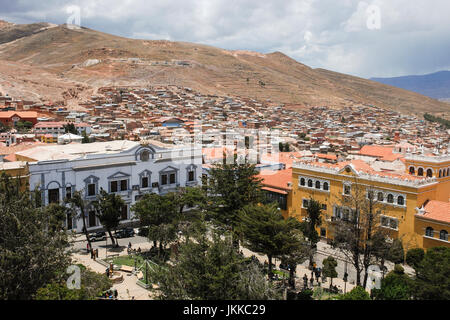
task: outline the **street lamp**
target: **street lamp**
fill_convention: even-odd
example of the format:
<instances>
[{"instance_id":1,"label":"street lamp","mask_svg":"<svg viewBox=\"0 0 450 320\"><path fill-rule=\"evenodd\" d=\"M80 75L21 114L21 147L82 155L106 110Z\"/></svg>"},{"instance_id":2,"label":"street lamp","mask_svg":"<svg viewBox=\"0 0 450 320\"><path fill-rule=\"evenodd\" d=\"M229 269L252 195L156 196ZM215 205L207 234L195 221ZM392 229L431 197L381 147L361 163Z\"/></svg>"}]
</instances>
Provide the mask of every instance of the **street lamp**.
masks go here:
<instances>
[{"instance_id":1,"label":"street lamp","mask_svg":"<svg viewBox=\"0 0 450 320\"><path fill-rule=\"evenodd\" d=\"M107 234L105 237L105 247L106 253L105 256L106 254L105 260L107 260Z\"/></svg>"}]
</instances>

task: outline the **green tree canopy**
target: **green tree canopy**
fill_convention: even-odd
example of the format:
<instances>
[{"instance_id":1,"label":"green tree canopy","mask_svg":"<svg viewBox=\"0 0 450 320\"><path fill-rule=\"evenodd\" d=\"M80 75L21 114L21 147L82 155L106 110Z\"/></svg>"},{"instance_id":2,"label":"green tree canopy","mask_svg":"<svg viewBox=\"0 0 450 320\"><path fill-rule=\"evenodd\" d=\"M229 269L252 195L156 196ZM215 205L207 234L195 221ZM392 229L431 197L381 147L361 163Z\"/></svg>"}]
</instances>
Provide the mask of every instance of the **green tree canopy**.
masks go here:
<instances>
[{"instance_id":1,"label":"green tree canopy","mask_svg":"<svg viewBox=\"0 0 450 320\"><path fill-rule=\"evenodd\" d=\"M178 196L172 192L165 195L151 194L145 194L132 208L132 209L139 218L142 226L148 226L148 237L150 241L153 241L155 247L157 246L157 242L159 242L159 256L163 253L165 246L170 242L176 239L178 229L179 213L179 205L176 200Z\"/></svg>"},{"instance_id":2,"label":"green tree canopy","mask_svg":"<svg viewBox=\"0 0 450 320\"><path fill-rule=\"evenodd\" d=\"M333 278L336 278L338 275L336 269L337 265L338 265L336 260L331 256L330 256L323 260L323 265L322 272L323 276L331 278L330 287L331 288L333 282Z\"/></svg>"},{"instance_id":3,"label":"green tree canopy","mask_svg":"<svg viewBox=\"0 0 450 320\"><path fill-rule=\"evenodd\" d=\"M117 229L121 220L121 216L122 208L126 205L121 196L113 193L108 194L105 190L101 189L98 195L96 200L92 202L96 215L99 219L104 228L107 230L111 239L113 246L116 242L112 234L112 231Z\"/></svg>"},{"instance_id":4,"label":"green tree canopy","mask_svg":"<svg viewBox=\"0 0 450 320\"><path fill-rule=\"evenodd\" d=\"M195 233L193 241L189 241L180 245L178 256L173 265L153 269L150 274L153 280L159 284L158 299L173 300L260 300L280 298L279 294L265 278L260 267L246 259L235 250L229 235L213 232L208 236L203 233Z\"/></svg>"},{"instance_id":5,"label":"green tree canopy","mask_svg":"<svg viewBox=\"0 0 450 320\"><path fill-rule=\"evenodd\" d=\"M37 206L40 196L39 192L30 192L21 188L19 179L12 179L3 173L0 178L0 299L17 300L30 300L39 288L59 278L70 262L69 239L63 228L64 215L65 209L58 205L54 204L46 208Z\"/></svg>"},{"instance_id":6,"label":"green tree canopy","mask_svg":"<svg viewBox=\"0 0 450 320\"><path fill-rule=\"evenodd\" d=\"M380 300L407 300L411 299L412 295L412 280L404 273L404 269L399 265L396 265L394 270L389 273L381 282L381 288L372 290L375 299Z\"/></svg>"},{"instance_id":7,"label":"green tree canopy","mask_svg":"<svg viewBox=\"0 0 450 320\"><path fill-rule=\"evenodd\" d=\"M408 249L406 256L406 263L410 266L416 271L419 267L425 256L425 251L421 248L414 248L409 250Z\"/></svg>"},{"instance_id":8,"label":"green tree canopy","mask_svg":"<svg viewBox=\"0 0 450 320\"><path fill-rule=\"evenodd\" d=\"M414 295L416 299L427 300L450 300L450 247L435 247L427 250L424 259L420 262L416 272L417 272L416 280L414 286Z\"/></svg>"},{"instance_id":9,"label":"green tree canopy","mask_svg":"<svg viewBox=\"0 0 450 320\"><path fill-rule=\"evenodd\" d=\"M360 286L356 286L349 292L345 294L340 297L341 300L371 300L370 297L369 293L363 288Z\"/></svg>"},{"instance_id":10,"label":"green tree canopy","mask_svg":"<svg viewBox=\"0 0 450 320\"><path fill-rule=\"evenodd\" d=\"M248 249L258 253L267 255L269 264L269 274L272 274L272 258L290 254L297 251L301 252L304 245L304 239L299 236L300 228L298 220L291 218L285 220L275 204L268 205L250 205L246 206L240 211L239 220L239 230L244 239L243 243Z\"/></svg>"}]
</instances>

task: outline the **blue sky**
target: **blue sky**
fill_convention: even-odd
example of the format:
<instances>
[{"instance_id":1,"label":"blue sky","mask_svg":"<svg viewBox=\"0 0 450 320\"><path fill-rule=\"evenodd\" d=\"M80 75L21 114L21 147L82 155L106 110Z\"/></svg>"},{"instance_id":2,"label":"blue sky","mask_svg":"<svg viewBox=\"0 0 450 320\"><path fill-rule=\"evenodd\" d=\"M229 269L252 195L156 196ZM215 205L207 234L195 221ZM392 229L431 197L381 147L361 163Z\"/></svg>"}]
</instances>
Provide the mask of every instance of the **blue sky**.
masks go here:
<instances>
[{"instance_id":1,"label":"blue sky","mask_svg":"<svg viewBox=\"0 0 450 320\"><path fill-rule=\"evenodd\" d=\"M145 39L161 39L202 43L232 50L251 50L264 53L280 51L313 68L322 68L364 77L376 77L421 74L450 69L450 26L449 20L450 0L375 0L371 1L341 0L185 0L55 0L48 1L19 0L0 0L0 19L16 23L48 22L60 24L65 23L72 14L67 11L69 6L79 6L81 26L126 37Z\"/></svg>"}]
</instances>

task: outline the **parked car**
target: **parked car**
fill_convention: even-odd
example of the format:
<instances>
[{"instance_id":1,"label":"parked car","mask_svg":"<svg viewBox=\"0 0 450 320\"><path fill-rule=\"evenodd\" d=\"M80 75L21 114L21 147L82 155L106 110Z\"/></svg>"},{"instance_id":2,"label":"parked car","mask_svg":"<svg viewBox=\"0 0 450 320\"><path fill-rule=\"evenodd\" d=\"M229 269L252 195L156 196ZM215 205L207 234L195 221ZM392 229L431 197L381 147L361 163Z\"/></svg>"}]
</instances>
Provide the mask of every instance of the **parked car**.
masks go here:
<instances>
[{"instance_id":1,"label":"parked car","mask_svg":"<svg viewBox=\"0 0 450 320\"><path fill-rule=\"evenodd\" d=\"M122 229L115 232L115 237L118 238L127 238L134 237L135 233L134 229L132 228L124 228L126 229Z\"/></svg>"},{"instance_id":2,"label":"parked car","mask_svg":"<svg viewBox=\"0 0 450 320\"><path fill-rule=\"evenodd\" d=\"M90 241L94 242L97 241L102 241L106 240L106 233L104 232L98 232L94 234L91 234L90 237Z\"/></svg>"}]
</instances>

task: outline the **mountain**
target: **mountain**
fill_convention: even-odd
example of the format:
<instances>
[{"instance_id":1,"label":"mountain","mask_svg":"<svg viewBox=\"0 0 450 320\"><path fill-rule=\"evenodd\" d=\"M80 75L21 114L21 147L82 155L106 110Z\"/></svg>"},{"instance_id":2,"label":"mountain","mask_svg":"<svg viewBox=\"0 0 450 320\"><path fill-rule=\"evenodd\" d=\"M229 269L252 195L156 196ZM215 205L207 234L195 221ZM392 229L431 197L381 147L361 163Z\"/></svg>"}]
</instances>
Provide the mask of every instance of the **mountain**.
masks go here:
<instances>
[{"instance_id":1,"label":"mountain","mask_svg":"<svg viewBox=\"0 0 450 320\"><path fill-rule=\"evenodd\" d=\"M388 78L371 78L371 80L376 81L381 83L416 92L429 97L437 99L450 99L450 71L442 71L434 73L423 75L414 75L398 77Z\"/></svg>"},{"instance_id":2,"label":"mountain","mask_svg":"<svg viewBox=\"0 0 450 320\"><path fill-rule=\"evenodd\" d=\"M200 44L159 40L139 40L120 37L85 28L74 29L70 26L44 24L22 25L6 24L0 31L0 92L30 100L59 102L75 106L80 98L87 98L103 86L120 86L177 85L189 87L206 94L238 96L283 103L292 108L316 106L342 107L346 105L373 105L406 113L449 112L450 105L418 94L369 80L320 69L313 69L279 52L265 54L247 51L231 51Z\"/></svg>"}]
</instances>

